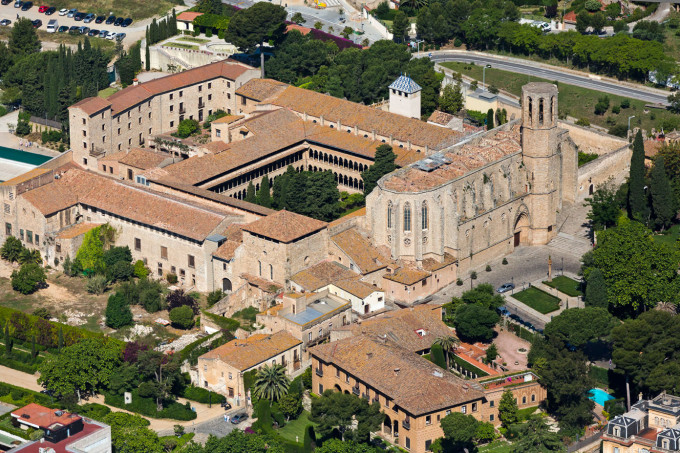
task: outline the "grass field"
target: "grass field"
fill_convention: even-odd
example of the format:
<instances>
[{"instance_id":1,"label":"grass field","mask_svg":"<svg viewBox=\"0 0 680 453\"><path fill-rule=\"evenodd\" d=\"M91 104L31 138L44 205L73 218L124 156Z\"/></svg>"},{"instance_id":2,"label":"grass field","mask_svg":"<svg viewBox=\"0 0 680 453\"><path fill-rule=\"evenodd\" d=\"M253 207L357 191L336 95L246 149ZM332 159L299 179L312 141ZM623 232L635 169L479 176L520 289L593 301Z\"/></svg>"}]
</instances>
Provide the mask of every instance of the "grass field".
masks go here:
<instances>
[{"instance_id":1,"label":"grass field","mask_svg":"<svg viewBox=\"0 0 680 453\"><path fill-rule=\"evenodd\" d=\"M479 447L478 450L479 453L511 453L513 450L512 444L506 441L502 440L497 440L489 444Z\"/></svg>"},{"instance_id":2,"label":"grass field","mask_svg":"<svg viewBox=\"0 0 680 453\"><path fill-rule=\"evenodd\" d=\"M675 245L677 248L677 242L680 237L680 225L675 225L668 229L664 233L655 235L653 237L655 241L668 245Z\"/></svg>"},{"instance_id":3,"label":"grass field","mask_svg":"<svg viewBox=\"0 0 680 453\"><path fill-rule=\"evenodd\" d=\"M184 41L196 43L200 44L205 43L211 41L208 39L206 39L194 37L184 36L185 37L181 37L176 41Z\"/></svg>"},{"instance_id":4,"label":"grass field","mask_svg":"<svg viewBox=\"0 0 680 453\"><path fill-rule=\"evenodd\" d=\"M199 46L195 45L178 42L171 42L161 45L164 47L170 47L181 48L191 50L198 50Z\"/></svg>"},{"instance_id":5,"label":"grass field","mask_svg":"<svg viewBox=\"0 0 680 453\"><path fill-rule=\"evenodd\" d=\"M314 423L309 420L309 412L303 411L297 420L290 421L282 428L277 431L280 436L290 441L302 443L305 435L305 430L308 425L314 425Z\"/></svg>"},{"instance_id":6,"label":"grass field","mask_svg":"<svg viewBox=\"0 0 680 453\"><path fill-rule=\"evenodd\" d=\"M543 314L547 314L559 309L559 298L551 295L533 286L514 294L513 297L530 307Z\"/></svg>"},{"instance_id":7,"label":"grass field","mask_svg":"<svg viewBox=\"0 0 680 453\"><path fill-rule=\"evenodd\" d=\"M678 123L680 118L670 112L659 109L650 109L648 113L644 113L645 102L614 95L607 94L610 100L610 109L603 115L595 115L594 106L605 93L560 83L559 87L558 108L560 117L571 116L577 118L586 118L593 124L607 128L613 126L607 123L607 118L611 117L615 124L626 124L629 116L635 115L635 119L631 120L631 126L640 126L649 131L653 126L660 130L660 125L665 121L672 123ZM487 68L485 76L487 85L493 86L519 96L523 85L530 82L554 82L549 80L492 68ZM483 73L483 66L456 62L447 62L442 65L455 71L481 81ZM624 99L628 99L630 103L630 108L620 110L619 114L612 113L611 107L620 105Z\"/></svg>"},{"instance_id":8,"label":"grass field","mask_svg":"<svg viewBox=\"0 0 680 453\"><path fill-rule=\"evenodd\" d=\"M98 92L98 97L106 98L111 95L117 92L120 89L113 87L108 87L104 89L103 89Z\"/></svg>"},{"instance_id":9,"label":"grass field","mask_svg":"<svg viewBox=\"0 0 680 453\"><path fill-rule=\"evenodd\" d=\"M580 289L581 283L568 277L563 276L559 276L552 279L552 281L544 281L543 283L548 286L556 289L561 292L571 297L575 297L584 295Z\"/></svg>"},{"instance_id":10,"label":"grass field","mask_svg":"<svg viewBox=\"0 0 680 453\"><path fill-rule=\"evenodd\" d=\"M171 10L176 3L166 0L147 1L131 0L98 0L94 2L90 0L54 0L48 4L55 7L59 10L63 8L76 8L80 11L108 16L111 12L116 16L129 17L135 20L139 20L157 15L161 15Z\"/></svg>"}]
</instances>

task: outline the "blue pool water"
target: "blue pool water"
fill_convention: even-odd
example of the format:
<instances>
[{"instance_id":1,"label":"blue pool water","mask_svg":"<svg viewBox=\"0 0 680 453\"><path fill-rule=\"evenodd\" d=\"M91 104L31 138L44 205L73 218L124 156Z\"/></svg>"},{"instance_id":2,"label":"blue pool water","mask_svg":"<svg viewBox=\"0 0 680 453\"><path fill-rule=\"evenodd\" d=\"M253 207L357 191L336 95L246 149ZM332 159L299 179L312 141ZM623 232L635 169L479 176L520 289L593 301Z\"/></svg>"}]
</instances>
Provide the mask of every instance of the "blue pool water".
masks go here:
<instances>
[{"instance_id":1,"label":"blue pool water","mask_svg":"<svg viewBox=\"0 0 680 453\"><path fill-rule=\"evenodd\" d=\"M52 157L10 148L0 146L0 158L14 161L32 165L38 166L44 163L52 158Z\"/></svg>"},{"instance_id":2,"label":"blue pool water","mask_svg":"<svg viewBox=\"0 0 680 453\"><path fill-rule=\"evenodd\" d=\"M589 395L589 399L593 401L597 404L603 407L606 401L610 400L615 398L603 390L596 388L590 390Z\"/></svg>"}]
</instances>

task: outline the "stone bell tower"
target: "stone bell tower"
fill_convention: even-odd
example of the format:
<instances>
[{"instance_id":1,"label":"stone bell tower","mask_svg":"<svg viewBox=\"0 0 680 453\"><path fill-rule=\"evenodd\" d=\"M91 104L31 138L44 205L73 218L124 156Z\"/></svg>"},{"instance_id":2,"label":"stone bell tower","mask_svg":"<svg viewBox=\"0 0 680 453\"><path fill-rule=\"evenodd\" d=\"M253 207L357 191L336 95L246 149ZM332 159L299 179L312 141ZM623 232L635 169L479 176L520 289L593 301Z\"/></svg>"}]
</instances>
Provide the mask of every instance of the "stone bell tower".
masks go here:
<instances>
[{"instance_id":1,"label":"stone bell tower","mask_svg":"<svg viewBox=\"0 0 680 453\"><path fill-rule=\"evenodd\" d=\"M556 212L560 208L559 195L561 183L561 158L559 148L560 131L557 126L558 110L558 91L555 85L548 83L530 83L522 87L522 126L521 130L523 159L527 174L528 205L530 218L530 243L535 244L545 244L556 235Z\"/></svg>"}]
</instances>

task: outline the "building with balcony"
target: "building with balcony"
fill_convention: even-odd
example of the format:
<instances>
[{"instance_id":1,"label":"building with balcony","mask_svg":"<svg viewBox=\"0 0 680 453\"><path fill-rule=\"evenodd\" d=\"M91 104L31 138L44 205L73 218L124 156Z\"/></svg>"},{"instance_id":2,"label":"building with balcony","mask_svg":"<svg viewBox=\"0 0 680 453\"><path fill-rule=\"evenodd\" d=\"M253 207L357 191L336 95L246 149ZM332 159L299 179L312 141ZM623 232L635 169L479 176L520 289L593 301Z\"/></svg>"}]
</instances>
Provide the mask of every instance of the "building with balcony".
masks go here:
<instances>
[{"instance_id":1,"label":"building with balcony","mask_svg":"<svg viewBox=\"0 0 680 453\"><path fill-rule=\"evenodd\" d=\"M198 380L197 385L214 391L227 397L227 401L237 407L246 405L247 399L243 379L244 373L261 368L265 365L281 365L285 368L287 376L292 376L302 369L302 341L285 331L279 331L272 334L255 334L245 339L236 339L202 355L198 359Z\"/></svg>"}]
</instances>

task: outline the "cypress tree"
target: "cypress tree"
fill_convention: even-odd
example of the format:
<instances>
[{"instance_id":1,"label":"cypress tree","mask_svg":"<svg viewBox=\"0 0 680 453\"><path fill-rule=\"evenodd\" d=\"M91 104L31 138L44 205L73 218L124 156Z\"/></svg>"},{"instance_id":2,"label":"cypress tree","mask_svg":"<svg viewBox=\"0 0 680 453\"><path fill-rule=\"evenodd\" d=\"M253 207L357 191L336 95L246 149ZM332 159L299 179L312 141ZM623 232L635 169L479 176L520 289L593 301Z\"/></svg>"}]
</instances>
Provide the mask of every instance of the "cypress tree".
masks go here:
<instances>
[{"instance_id":1,"label":"cypress tree","mask_svg":"<svg viewBox=\"0 0 680 453\"><path fill-rule=\"evenodd\" d=\"M652 203L652 208L655 226L660 229L663 230L669 226L676 214L675 200L673 192L665 170L665 162L663 156L658 156L654 163L651 173L650 182L650 187Z\"/></svg>"},{"instance_id":2,"label":"cypress tree","mask_svg":"<svg viewBox=\"0 0 680 453\"><path fill-rule=\"evenodd\" d=\"M585 299L587 306L595 307L608 308L608 299L606 285L602 272L598 268L594 268L590 273L587 280L587 284L585 294Z\"/></svg>"},{"instance_id":3,"label":"cypress tree","mask_svg":"<svg viewBox=\"0 0 680 453\"><path fill-rule=\"evenodd\" d=\"M289 186L291 179L296 173L295 169L290 164L285 173L275 178L273 185L273 207L276 209L283 209L288 207L288 200Z\"/></svg>"},{"instance_id":4,"label":"cypress tree","mask_svg":"<svg viewBox=\"0 0 680 453\"><path fill-rule=\"evenodd\" d=\"M171 31L173 36L177 34L178 30L177 29L177 25L176 12L174 8L173 7L172 13L172 17L171 22L172 26L171 27Z\"/></svg>"},{"instance_id":5,"label":"cypress tree","mask_svg":"<svg viewBox=\"0 0 680 453\"><path fill-rule=\"evenodd\" d=\"M255 188L252 182L251 180L247 188L246 194L245 201L252 203L256 203L256 193Z\"/></svg>"},{"instance_id":6,"label":"cypress tree","mask_svg":"<svg viewBox=\"0 0 680 453\"><path fill-rule=\"evenodd\" d=\"M265 175L262 179L260 186L260 188L257 192L256 197L256 202L260 205L269 208L272 206L272 201L270 187L269 178Z\"/></svg>"},{"instance_id":7,"label":"cypress tree","mask_svg":"<svg viewBox=\"0 0 680 453\"><path fill-rule=\"evenodd\" d=\"M487 126L487 130L490 130L494 128L494 113L493 109L489 109L487 112L487 120L486 122Z\"/></svg>"},{"instance_id":8,"label":"cypress tree","mask_svg":"<svg viewBox=\"0 0 680 453\"><path fill-rule=\"evenodd\" d=\"M11 354L12 348L12 340L10 335L9 326L9 322L7 322L5 327L4 336L5 350L5 354L8 358Z\"/></svg>"},{"instance_id":9,"label":"cypress tree","mask_svg":"<svg viewBox=\"0 0 680 453\"><path fill-rule=\"evenodd\" d=\"M638 130L633 143L633 148L631 160L629 185L628 194L628 205L629 215L634 219L646 223L649 215L649 210L646 199L645 188L644 144L641 131Z\"/></svg>"},{"instance_id":10,"label":"cypress tree","mask_svg":"<svg viewBox=\"0 0 680 453\"><path fill-rule=\"evenodd\" d=\"M150 69L150 49L149 44L147 39L145 53L145 67L146 71L149 71Z\"/></svg>"},{"instance_id":11,"label":"cypress tree","mask_svg":"<svg viewBox=\"0 0 680 453\"><path fill-rule=\"evenodd\" d=\"M374 189L379 179L386 174L390 173L396 169L395 161L397 156L392 151L392 147L389 145L381 145L376 148L374 164L371 166L361 174L364 184L364 194L367 195Z\"/></svg>"},{"instance_id":12,"label":"cypress tree","mask_svg":"<svg viewBox=\"0 0 680 453\"><path fill-rule=\"evenodd\" d=\"M38 354L36 344L36 338L34 334L32 338L32 343L31 356L34 360L36 358Z\"/></svg>"},{"instance_id":13,"label":"cypress tree","mask_svg":"<svg viewBox=\"0 0 680 453\"><path fill-rule=\"evenodd\" d=\"M304 215L308 215L308 206L307 191L308 177L307 172L295 172L290 179L288 185L288 189L286 197L287 204L286 209Z\"/></svg>"},{"instance_id":14,"label":"cypress tree","mask_svg":"<svg viewBox=\"0 0 680 453\"><path fill-rule=\"evenodd\" d=\"M58 349L61 350L64 346L64 341L63 330L60 326L58 333Z\"/></svg>"}]
</instances>

